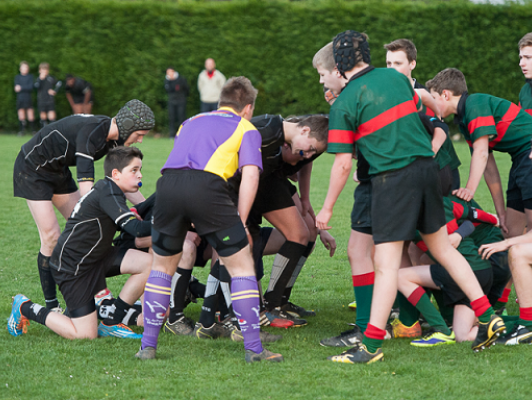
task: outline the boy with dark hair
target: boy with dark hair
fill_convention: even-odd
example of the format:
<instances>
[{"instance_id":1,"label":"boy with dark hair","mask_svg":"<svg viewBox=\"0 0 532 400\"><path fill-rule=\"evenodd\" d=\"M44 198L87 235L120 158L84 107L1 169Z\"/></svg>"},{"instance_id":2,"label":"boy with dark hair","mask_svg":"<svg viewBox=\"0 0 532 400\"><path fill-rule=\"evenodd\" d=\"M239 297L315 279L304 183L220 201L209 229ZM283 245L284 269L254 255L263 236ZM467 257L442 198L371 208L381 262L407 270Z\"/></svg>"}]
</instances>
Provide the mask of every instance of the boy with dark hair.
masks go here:
<instances>
[{"instance_id":1,"label":"boy with dark hair","mask_svg":"<svg viewBox=\"0 0 532 400\"><path fill-rule=\"evenodd\" d=\"M433 126L434 133L432 141L432 148L436 155L436 160L440 166L440 178L442 182L442 188L451 188L454 190L460 188L460 176L458 168L461 164L457 156L449 135L449 131L448 127L445 123L435 116L434 111L424 106L423 113L430 117L430 122ZM413 42L407 39L399 39L383 46L387 51L386 58L387 68L393 68L407 77L420 95L430 94L425 87L412 77L412 72L417 65L417 50ZM436 106L433 99L431 99L433 106ZM453 182L447 182L450 177ZM444 192L444 197L448 194ZM438 110L437 114L441 114Z\"/></svg>"},{"instance_id":2,"label":"boy with dark hair","mask_svg":"<svg viewBox=\"0 0 532 400\"><path fill-rule=\"evenodd\" d=\"M528 114L532 115L532 33L528 33L518 42L519 54L519 65L526 80L525 84L522 88L519 95L519 106L525 110Z\"/></svg>"},{"instance_id":3,"label":"boy with dark hair","mask_svg":"<svg viewBox=\"0 0 532 400\"><path fill-rule=\"evenodd\" d=\"M62 82L58 80L49 74L49 63L41 63L39 66L39 76L34 85L37 90L37 100L40 117L41 128L47 125L48 122L51 123L55 122L56 118L55 103L55 96L62 85Z\"/></svg>"},{"instance_id":4,"label":"boy with dark hair","mask_svg":"<svg viewBox=\"0 0 532 400\"><path fill-rule=\"evenodd\" d=\"M468 94L465 77L461 71L453 68L447 68L436 75L427 85L437 102L444 118L454 113L460 130L472 150L470 173L466 186L453 192L458 197L466 201L472 200L483 174L491 193L497 214L501 222L501 228L511 237L521 235L526 225L529 231L532 227L532 164L529 159L532 135L532 116L510 101L485 94ZM493 154L493 150L508 153L513 159L508 183L506 211L499 172Z\"/></svg>"},{"instance_id":5,"label":"boy with dark hair","mask_svg":"<svg viewBox=\"0 0 532 400\"><path fill-rule=\"evenodd\" d=\"M177 72L174 67L168 67L166 73L164 87L168 95L168 106L169 128L169 137L174 139L178 127L186 120L186 104L190 89L187 81L185 77Z\"/></svg>"},{"instance_id":6,"label":"boy with dark hair","mask_svg":"<svg viewBox=\"0 0 532 400\"><path fill-rule=\"evenodd\" d=\"M58 285L68 308L69 317L58 313L53 313L47 308L32 302L26 297L20 294L15 296L10 317L8 321L8 330L14 337L23 334L28 320L33 320L48 327L61 336L70 339L94 338L108 336L137 339L141 337L122 324L122 319L133 304L142 294L152 259L150 254L131 249L120 249L112 246L112 241L117 229L124 230L137 237L150 236L152 224L148 221L139 221L129 209L124 194L137 192L141 181L142 153L135 147L118 147L110 150L104 164L106 178L97 182L93 189L89 192L77 203L55 248L50 260L50 265L53 279ZM120 274L131 274L115 303L116 310L112 319L106 319L98 325L94 295L107 286L104 278Z\"/></svg>"},{"instance_id":7,"label":"boy with dark hair","mask_svg":"<svg viewBox=\"0 0 532 400\"><path fill-rule=\"evenodd\" d=\"M155 359L158 338L167 308L170 302L172 277L182 256L183 241L192 223L200 236L204 236L218 254L231 275L231 292L233 308L243 333L246 362L271 361L283 361L282 357L263 348L260 340L259 307L259 295L247 233L244 227L257 190L262 162L260 150L261 142L260 134L249 121L252 117L257 91L246 77L237 77L229 80L222 90L220 107L217 111L200 114L184 122L177 134L172 152L162 170L162 176L157 183L157 196L154 209L152 233L153 265L146 286L143 304L145 327L141 348L136 356L140 359ZM227 180L237 172L241 171L242 177L237 208L232 201Z\"/></svg>"},{"instance_id":8,"label":"boy with dark hair","mask_svg":"<svg viewBox=\"0 0 532 400\"><path fill-rule=\"evenodd\" d=\"M93 102L93 97L92 84L79 77L76 77L68 73L65 78L65 90L67 99L72 109L72 114L91 114Z\"/></svg>"},{"instance_id":9,"label":"boy with dark hair","mask_svg":"<svg viewBox=\"0 0 532 400\"><path fill-rule=\"evenodd\" d=\"M112 118L100 115L77 115L64 118L43 128L29 141L23 145L15 162L13 177L14 195L25 199L38 228L41 243L38 259L39 274L47 308L53 309L59 306L56 296L56 290L49 266L49 259L61 233L60 227L54 211L54 206L67 220L79 198L90 191L94 182L94 161L103 158L110 149L119 145L129 146L134 143L141 142L143 138L155 124L153 112L147 105L138 100L131 100ZM79 191L71 175L69 166L76 166ZM138 203L142 195L138 193L129 193L128 198L134 203Z\"/></svg>"},{"instance_id":10,"label":"boy with dark hair","mask_svg":"<svg viewBox=\"0 0 532 400\"><path fill-rule=\"evenodd\" d=\"M22 60L19 67L20 74L16 75L14 82L14 89L17 94L16 99L16 105L19 122L19 136L23 136L28 120L30 124L30 130L34 132L34 113L32 101L33 83L33 75L29 73L30 68L28 62Z\"/></svg>"},{"instance_id":11,"label":"boy with dark hair","mask_svg":"<svg viewBox=\"0 0 532 400\"><path fill-rule=\"evenodd\" d=\"M432 254L447 270L472 301L472 306L480 321L479 333L472 347L477 351L492 344L498 333L504 330L502 319L495 315L466 261L450 244L446 231L441 192L437 178L438 166L432 158L434 154L417 112L422 107L419 99L407 78L393 69L376 69L370 65L370 54L366 35L353 31L346 31L336 36L332 46L338 71L350 81L330 109L329 151L337 154L332 168L330 185L323 208L316 218L318 229L328 229L333 207L350 174L353 148L355 142L369 163L372 185L372 226L375 245L375 294L372 301L370 320L361 345L329 359L336 362L353 363L370 363L384 359L381 348L386 332L386 323L397 292L397 276L405 241L412 240L417 229L421 231L424 240ZM375 102L376 97L382 101Z\"/></svg>"}]
</instances>

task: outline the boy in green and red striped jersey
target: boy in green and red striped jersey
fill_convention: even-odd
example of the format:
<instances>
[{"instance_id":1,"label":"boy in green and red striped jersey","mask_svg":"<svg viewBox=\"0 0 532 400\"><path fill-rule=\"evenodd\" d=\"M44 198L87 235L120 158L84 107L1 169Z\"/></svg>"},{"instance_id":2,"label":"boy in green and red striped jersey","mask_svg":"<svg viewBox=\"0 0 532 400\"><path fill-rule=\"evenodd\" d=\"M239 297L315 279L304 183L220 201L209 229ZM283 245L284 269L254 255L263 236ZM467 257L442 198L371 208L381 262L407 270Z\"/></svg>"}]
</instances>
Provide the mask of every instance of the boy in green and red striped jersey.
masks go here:
<instances>
[{"instance_id":1,"label":"boy in green and red striped jersey","mask_svg":"<svg viewBox=\"0 0 532 400\"><path fill-rule=\"evenodd\" d=\"M480 321L479 333L473 345L473 350L480 350L490 345L505 328L501 318L495 315L477 280L466 261L450 244L446 230L441 190L437 176L439 167L434 160L430 142L417 113L421 103L411 84L405 76L392 69L376 69L370 65L370 55L366 35L353 31L346 31L336 36L332 46L338 70L349 81L331 108L328 152L336 154L332 169L328 193L322 209L316 218L318 229L330 229L329 223L334 205L350 174L351 168L351 157L355 143L370 165L372 189L372 203L371 212L373 237L375 244L375 283L370 319L361 345L351 349L338 356L330 357L330 361L348 363L371 363L384 359L381 347L386 333L384 329L397 291L397 276L405 241L413 240L417 229L423 232L422 237L433 255L447 270L472 302L472 307Z\"/></svg>"},{"instance_id":2,"label":"boy in green and red striped jersey","mask_svg":"<svg viewBox=\"0 0 532 400\"><path fill-rule=\"evenodd\" d=\"M483 175L492 195L496 211L501 222L501 227L510 238L522 234L526 225L529 231L532 227L532 162L530 156L532 133L532 116L510 101L485 94L468 94L465 78L462 72L453 68L447 68L439 73L426 84L438 103L443 117L454 114L461 131L472 150L470 173L466 186L453 192L458 197L469 202L473 197ZM504 206L504 200L499 172L492 151L494 150L510 154L512 161L507 192L506 212Z\"/></svg>"},{"instance_id":3,"label":"boy in green and red striped jersey","mask_svg":"<svg viewBox=\"0 0 532 400\"><path fill-rule=\"evenodd\" d=\"M519 65L527 82L522 88L519 95L519 106L525 110L528 114L532 115L532 33L528 33L518 42L519 54Z\"/></svg>"}]
</instances>

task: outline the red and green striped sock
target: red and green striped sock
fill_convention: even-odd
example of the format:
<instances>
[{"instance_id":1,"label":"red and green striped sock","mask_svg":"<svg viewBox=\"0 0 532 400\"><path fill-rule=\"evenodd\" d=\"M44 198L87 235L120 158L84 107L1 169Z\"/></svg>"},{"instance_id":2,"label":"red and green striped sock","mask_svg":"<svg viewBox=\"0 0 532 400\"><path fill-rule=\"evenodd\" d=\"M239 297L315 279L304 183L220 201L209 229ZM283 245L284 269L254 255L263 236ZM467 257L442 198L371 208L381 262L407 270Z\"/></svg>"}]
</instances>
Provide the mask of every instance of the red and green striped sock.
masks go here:
<instances>
[{"instance_id":1,"label":"red and green striped sock","mask_svg":"<svg viewBox=\"0 0 532 400\"><path fill-rule=\"evenodd\" d=\"M505 288L502 295L496 302L493 307L496 310L498 310L506 306L507 303L509 298L509 294L511 293L511 289L509 288Z\"/></svg>"},{"instance_id":2,"label":"red and green striped sock","mask_svg":"<svg viewBox=\"0 0 532 400\"><path fill-rule=\"evenodd\" d=\"M420 313L416 307L410 303L407 299L402 293L398 293L397 298L398 307L400 308L399 319L402 324L408 327L413 326L419 319Z\"/></svg>"},{"instance_id":3,"label":"red and green striped sock","mask_svg":"<svg viewBox=\"0 0 532 400\"><path fill-rule=\"evenodd\" d=\"M430 326L441 331L443 333L447 335L451 335L451 330L449 329L442 316L434 306L427 295L425 291L422 287L417 287L410 295L407 300L420 311Z\"/></svg>"},{"instance_id":4,"label":"red and green striped sock","mask_svg":"<svg viewBox=\"0 0 532 400\"><path fill-rule=\"evenodd\" d=\"M532 329L532 307L529 307L525 308L521 307L520 310L520 318L518 322L521 325L525 326L529 329Z\"/></svg>"},{"instance_id":5,"label":"red and green striped sock","mask_svg":"<svg viewBox=\"0 0 532 400\"><path fill-rule=\"evenodd\" d=\"M357 302L356 319L356 323L363 333L365 331L369 322L373 292L374 282L374 272L352 276L355 296Z\"/></svg>"},{"instance_id":6,"label":"red and green striped sock","mask_svg":"<svg viewBox=\"0 0 532 400\"><path fill-rule=\"evenodd\" d=\"M485 295L475 300L471 301L471 306L477 317L481 323L485 323L489 322L491 317L494 313L494 311L490 304L488 299Z\"/></svg>"},{"instance_id":7,"label":"red and green striped sock","mask_svg":"<svg viewBox=\"0 0 532 400\"><path fill-rule=\"evenodd\" d=\"M364 337L362 342L370 353L375 353L378 349L382 347L382 343L383 343L386 332L385 330L376 327L368 323L367 328L364 334Z\"/></svg>"}]
</instances>

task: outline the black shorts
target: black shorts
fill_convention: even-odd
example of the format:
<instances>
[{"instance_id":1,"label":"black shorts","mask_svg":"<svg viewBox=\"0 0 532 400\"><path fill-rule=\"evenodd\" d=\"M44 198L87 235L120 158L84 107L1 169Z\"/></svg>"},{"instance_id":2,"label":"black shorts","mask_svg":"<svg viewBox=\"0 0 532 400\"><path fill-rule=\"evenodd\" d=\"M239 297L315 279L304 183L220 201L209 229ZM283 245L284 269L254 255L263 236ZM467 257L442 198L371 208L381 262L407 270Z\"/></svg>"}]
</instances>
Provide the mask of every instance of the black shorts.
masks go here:
<instances>
[{"instance_id":1,"label":"black shorts","mask_svg":"<svg viewBox=\"0 0 532 400\"><path fill-rule=\"evenodd\" d=\"M222 256L228 256L244 247L247 243L245 231L236 207L230 196L230 186L221 177L208 172L196 170L166 170L158 181L156 190L157 194L153 214L153 225L152 229L153 249L159 255L168 256L180 252L187 232L193 223L197 234L205 237L217 252Z\"/></svg>"},{"instance_id":2,"label":"black shorts","mask_svg":"<svg viewBox=\"0 0 532 400\"><path fill-rule=\"evenodd\" d=\"M492 267L493 275L493 282L492 286L488 295L488 299L493 306L501 296L506 286L511 277L511 272L509 267L508 258L508 251L494 253L489 259Z\"/></svg>"},{"instance_id":3,"label":"black shorts","mask_svg":"<svg viewBox=\"0 0 532 400\"><path fill-rule=\"evenodd\" d=\"M439 174L441 186L442 194L446 198L451 192L453 184L453 177L451 169L449 165L444 166L440 171L439 169Z\"/></svg>"},{"instance_id":4,"label":"black shorts","mask_svg":"<svg viewBox=\"0 0 532 400\"><path fill-rule=\"evenodd\" d=\"M435 233L446 224L439 175L439 168L437 162L432 158L420 158L404 168L379 174L372 177L372 195L371 214L373 234L373 238L376 245L380 243L413 240L417 230L426 234Z\"/></svg>"},{"instance_id":5,"label":"black shorts","mask_svg":"<svg viewBox=\"0 0 532 400\"><path fill-rule=\"evenodd\" d=\"M106 277L116 276L120 274L120 266L125 255L128 249L113 247L105 256L100 263L84 267L84 271L77 275L61 271L52 266L51 270L53 277L59 288L65 301L69 314L73 318L77 318L85 316L96 310L94 300L94 295L107 287L106 282Z\"/></svg>"},{"instance_id":6,"label":"black shorts","mask_svg":"<svg viewBox=\"0 0 532 400\"><path fill-rule=\"evenodd\" d=\"M262 223L262 216L266 213L295 206L293 196L297 191L296 187L286 177L282 177L275 175L271 175L260 181L256 197L250 212L247 223L251 234L258 233L259 227Z\"/></svg>"},{"instance_id":7,"label":"black shorts","mask_svg":"<svg viewBox=\"0 0 532 400\"><path fill-rule=\"evenodd\" d=\"M509 176L507 195L507 207L512 208L518 211L524 212L525 209L532 209L532 161L529 157L531 151L526 151L516 157L512 161L512 165Z\"/></svg>"},{"instance_id":8,"label":"black shorts","mask_svg":"<svg viewBox=\"0 0 532 400\"><path fill-rule=\"evenodd\" d=\"M16 108L17 110L24 109L32 109L33 107L33 105L31 97L29 98L17 98L16 103Z\"/></svg>"},{"instance_id":9,"label":"black shorts","mask_svg":"<svg viewBox=\"0 0 532 400\"><path fill-rule=\"evenodd\" d=\"M42 112L46 112L55 111L55 102L53 101L49 102L46 102L38 103L38 108L40 113Z\"/></svg>"},{"instance_id":10,"label":"black shorts","mask_svg":"<svg viewBox=\"0 0 532 400\"><path fill-rule=\"evenodd\" d=\"M372 234L371 213L372 191L371 181L366 182L360 182L354 192L354 203L351 215L351 228L356 231L366 234Z\"/></svg>"},{"instance_id":11,"label":"black shorts","mask_svg":"<svg viewBox=\"0 0 532 400\"><path fill-rule=\"evenodd\" d=\"M41 169L36 171L29 167L24 160L24 154L20 152L15 162L13 174L13 178L14 196L36 201L51 200L54 194L68 194L76 192L78 188L72 177L70 170L67 168L60 172L54 172L46 171Z\"/></svg>"},{"instance_id":12,"label":"black shorts","mask_svg":"<svg viewBox=\"0 0 532 400\"><path fill-rule=\"evenodd\" d=\"M74 104L83 104L85 100L85 96L84 94L82 95L72 95L72 97ZM88 104L92 104L93 102L93 93L91 90L91 94L89 99Z\"/></svg>"},{"instance_id":13,"label":"black shorts","mask_svg":"<svg viewBox=\"0 0 532 400\"><path fill-rule=\"evenodd\" d=\"M470 301L460 288L454 281L444 267L438 264L433 264L429 266L432 279L437 286L441 289L443 296L445 306L451 307L455 305L463 304L470 307ZM479 270L473 271L478 280L482 289L485 294L488 294L491 288L493 280L493 272L491 268Z\"/></svg>"},{"instance_id":14,"label":"black shorts","mask_svg":"<svg viewBox=\"0 0 532 400\"><path fill-rule=\"evenodd\" d=\"M458 168L451 170L452 178L452 190L457 190L460 188L461 182L460 177L460 173Z\"/></svg>"}]
</instances>

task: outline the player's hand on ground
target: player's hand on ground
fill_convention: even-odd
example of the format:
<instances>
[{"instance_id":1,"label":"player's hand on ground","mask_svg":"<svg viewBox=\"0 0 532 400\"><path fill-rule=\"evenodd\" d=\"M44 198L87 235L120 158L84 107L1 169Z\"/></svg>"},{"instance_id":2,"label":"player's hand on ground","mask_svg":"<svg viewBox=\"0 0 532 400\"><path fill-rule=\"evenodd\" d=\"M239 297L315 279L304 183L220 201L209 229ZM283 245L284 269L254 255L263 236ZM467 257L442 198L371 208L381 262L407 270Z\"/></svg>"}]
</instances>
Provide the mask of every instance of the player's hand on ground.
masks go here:
<instances>
[{"instance_id":1,"label":"player's hand on ground","mask_svg":"<svg viewBox=\"0 0 532 400\"><path fill-rule=\"evenodd\" d=\"M453 233L449 235L449 240L452 246L456 249L460 244L462 240L462 236L459 234L457 233Z\"/></svg>"},{"instance_id":2,"label":"player's hand on ground","mask_svg":"<svg viewBox=\"0 0 532 400\"><path fill-rule=\"evenodd\" d=\"M334 237L328 232L320 229L319 233L320 239L326 249L329 250L329 257L333 257L337 247L336 241Z\"/></svg>"},{"instance_id":3,"label":"player's hand on ground","mask_svg":"<svg viewBox=\"0 0 532 400\"><path fill-rule=\"evenodd\" d=\"M316 227L320 229L321 230L328 230L332 228L331 226L327 226L332 216L332 209L331 211L324 209L322 209L318 214L316 217Z\"/></svg>"},{"instance_id":4,"label":"player's hand on ground","mask_svg":"<svg viewBox=\"0 0 532 400\"><path fill-rule=\"evenodd\" d=\"M479 249L479 254L481 255L482 259L486 260L492 255L498 252L499 252L507 250L510 246L508 242L508 240L504 240L504 241L482 245Z\"/></svg>"},{"instance_id":5,"label":"player's hand on ground","mask_svg":"<svg viewBox=\"0 0 532 400\"><path fill-rule=\"evenodd\" d=\"M474 195L474 192L467 188L459 188L461 189L454 190L452 193L452 194L461 199L468 202L472 200Z\"/></svg>"}]
</instances>

